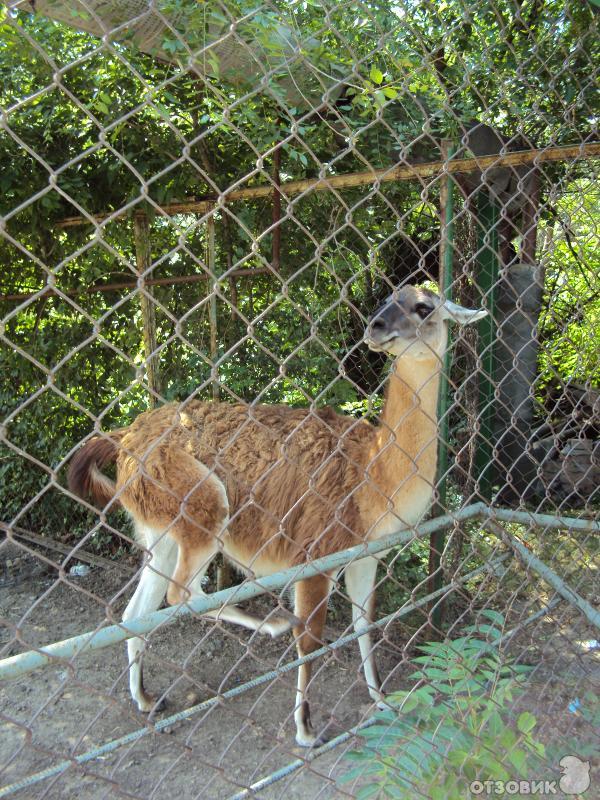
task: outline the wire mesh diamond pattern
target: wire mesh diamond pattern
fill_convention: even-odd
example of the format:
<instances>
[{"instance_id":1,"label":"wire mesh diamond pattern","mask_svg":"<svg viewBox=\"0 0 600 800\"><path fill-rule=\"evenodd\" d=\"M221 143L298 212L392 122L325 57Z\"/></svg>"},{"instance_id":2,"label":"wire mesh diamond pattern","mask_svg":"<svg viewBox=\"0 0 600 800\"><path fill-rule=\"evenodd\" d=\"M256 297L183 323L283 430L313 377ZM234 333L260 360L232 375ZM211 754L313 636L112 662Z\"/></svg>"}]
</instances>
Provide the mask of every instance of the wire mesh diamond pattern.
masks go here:
<instances>
[{"instance_id":1,"label":"wire mesh diamond pattern","mask_svg":"<svg viewBox=\"0 0 600 800\"><path fill-rule=\"evenodd\" d=\"M1 385L0 698L0 797L269 798L458 798L496 794L594 797L599 784L598 518L600 475L598 12L596 0L564 5L553 0L423 3L208 0L7 0L0 5L0 247Z\"/></svg>"}]
</instances>

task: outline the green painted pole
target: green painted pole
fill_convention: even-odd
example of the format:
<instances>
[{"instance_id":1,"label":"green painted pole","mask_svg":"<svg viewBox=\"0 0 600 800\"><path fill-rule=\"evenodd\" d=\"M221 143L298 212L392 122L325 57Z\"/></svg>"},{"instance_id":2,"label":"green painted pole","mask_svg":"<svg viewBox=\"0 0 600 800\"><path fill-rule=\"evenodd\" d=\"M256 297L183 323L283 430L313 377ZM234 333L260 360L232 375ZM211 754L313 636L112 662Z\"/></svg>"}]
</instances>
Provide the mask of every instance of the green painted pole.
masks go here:
<instances>
[{"instance_id":1,"label":"green painted pole","mask_svg":"<svg viewBox=\"0 0 600 800\"><path fill-rule=\"evenodd\" d=\"M488 191L482 189L479 194L478 205L479 244L478 265L476 284L482 297L482 303L488 310L488 315L479 322L480 358L479 387L478 432L475 457L476 481L476 490L481 498L490 502L495 475L493 453L494 429L495 358L494 347L496 332L496 296L499 271L498 232L498 208Z\"/></svg>"},{"instance_id":2,"label":"green painted pole","mask_svg":"<svg viewBox=\"0 0 600 800\"><path fill-rule=\"evenodd\" d=\"M443 516L447 511L447 475L449 462L448 451L449 426L448 415L450 405L449 398L449 374L451 361L450 348L446 348L439 388L438 411L438 429L439 443L436 487L437 497L433 512L434 517ZM442 294L446 299L452 299L454 243L454 184L449 172L442 177L440 187L440 208L441 230L439 254L440 260L439 286ZM431 534L429 549L429 593L437 591L443 583L443 576L441 568L441 556L445 543L445 530L441 529ZM432 634L436 635L441 629L443 618L443 600L433 604L430 608ZM448 140L443 140L441 149L444 160L448 162L456 151L454 143Z\"/></svg>"}]
</instances>

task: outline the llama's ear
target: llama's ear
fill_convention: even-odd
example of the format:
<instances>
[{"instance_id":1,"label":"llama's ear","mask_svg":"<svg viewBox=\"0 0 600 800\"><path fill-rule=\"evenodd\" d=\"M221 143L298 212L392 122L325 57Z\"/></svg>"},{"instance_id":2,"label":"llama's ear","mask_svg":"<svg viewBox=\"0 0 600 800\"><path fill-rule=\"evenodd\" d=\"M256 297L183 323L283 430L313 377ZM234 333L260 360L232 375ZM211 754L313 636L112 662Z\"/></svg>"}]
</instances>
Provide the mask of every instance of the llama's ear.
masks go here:
<instances>
[{"instance_id":1,"label":"llama's ear","mask_svg":"<svg viewBox=\"0 0 600 800\"><path fill-rule=\"evenodd\" d=\"M461 306L446 299L440 307L440 311L443 319L463 325L471 324L485 317L489 312L485 309L469 309Z\"/></svg>"}]
</instances>

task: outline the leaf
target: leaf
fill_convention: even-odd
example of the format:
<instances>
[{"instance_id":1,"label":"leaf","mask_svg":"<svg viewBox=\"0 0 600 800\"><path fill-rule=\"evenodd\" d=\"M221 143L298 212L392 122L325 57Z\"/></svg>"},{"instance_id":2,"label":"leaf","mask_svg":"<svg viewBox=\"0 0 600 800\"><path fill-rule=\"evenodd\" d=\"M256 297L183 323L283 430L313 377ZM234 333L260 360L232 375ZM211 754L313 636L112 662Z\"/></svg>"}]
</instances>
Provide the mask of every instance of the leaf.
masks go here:
<instances>
[{"instance_id":1,"label":"leaf","mask_svg":"<svg viewBox=\"0 0 600 800\"><path fill-rule=\"evenodd\" d=\"M371 754L363 750L352 750L345 754L345 758L350 761L355 761L359 762L371 759Z\"/></svg>"},{"instance_id":2,"label":"leaf","mask_svg":"<svg viewBox=\"0 0 600 800\"><path fill-rule=\"evenodd\" d=\"M371 80L374 84L380 85L383 81L384 76L382 72L376 67L372 65L369 76Z\"/></svg>"},{"instance_id":3,"label":"leaf","mask_svg":"<svg viewBox=\"0 0 600 800\"><path fill-rule=\"evenodd\" d=\"M489 619L493 622L497 624L498 626L503 627L505 623L505 619L502 614L492 609L486 609L481 611L481 615Z\"/></svg>"},{"instance_id":4,"label":"leaf","mask_svg":"<svg viewBox=\"0 0 600 800\"><path fill-rule=\"evenodd\" d=\"M369 800L369 798L375 797L378 793L380 789L379 783L376 783L361 787L358 791L356 795L357 800Z\"/></svg>"},{"instance_id":5,"label":"leaf","mask_svg":"<svg viewBox=\"0 0 600 800\"><path fill-rule=\"evenodd\" d=\"M376 105L380 108L383 108L385 104L385 95L383 91L379 90L374 92L374 97Z\"/></svg>"},{"instance_id":6,"label":"leaf","mask_svg":"<svg viewBox=\"0 0 600 800\"><path fill-rule=\"evenodd\" d=\"M510 762L515 768L519 775L525 775L527 762L527 759L525 751L519 748L513 748L508 754L508 758Z\"/></svg>"},{"instance_id":7,"label":"leaf","mask_svg":"<svg viewBox=\"0 0 600 800\"><path fill-rule=\"evenodd\" d=\"M171 112L169 108L162 103L158 101L154 100L154 104L161 114L166 120L170 120L171 116Z\"/></svg>"},{"instance_id":8,"label":"leaf","mask_svg":"<svg viewBox=\"0 0 600 800\"><path fill-rule=\"evenodd\" d=\"M441 679L445 680L448 676L446 670L441 669L434 667L424 667L423 672L428 679L434 678Z\"/></svg>"},{"instance_id":9,"label":"leaf","mask_svg":"<svg viewBox=\"0 0 600 800\"><path fill-rule=\"evenodd\" d=\"M399 702L399 711L403 714L408 714L420 705L420 698L418 690L411 693L403 700Z\"/></svg>"},{"instance_id":10,"label":"leaf","mask_svg":"<svg viewBox=\"0 0 600 800\"><path fill-rule=\"evenodd\" d=\"M353 768L339 776L339 783L347 783L355 780L366 775L367 774L364 766L361 765Z\"/></svg>"},{"instance_id":11,"label":"leaf","mask_svg":"<svg viewBox=\"0 0 600 800\"><path fill-rule=\"evenodd\" d=\"M436 683L436 689L443 694L452 695L456 692L456 687L452 686L448 684L440 683Z\"/></svg>"},{"instance_id":12,"label":"leaf","mask_svg":"<svg viewBox=\"0 0 600 800\"><path fill-rule=\"evenodd\" d=\"M397 732L391 731L387 733L381 733L374 735L368 734L365 731L363 735L366 741L366 745L371 751L371 757L375 753L385 752L402 744L404 739L402 736L398 736Z\"/></svg>"},{"instance_id":13,"label":"leaf","mask_svg":"<svg viewBox=\"0 0 600 800\"><path fill-rule=\"evenodd\" d=\"M529 733L537 724L537 720L535 716L529 712L525 711L519 717L517 723L518 730L524 733Z\"/></svg>"},{"instance_id":14,"label":"leaf","mask_svg":"<svg viewBox=\"0 0 600 800\"><path fill-rule=\"evenodd\" d=\"M509 749L513 747L516 741L516 736L514 732L509 728L505 728L504 730L498 738L498 741L504 748Z\"/></svg>"},{"instance_id":15,"label":"leaf","mask_svg":"<svg viewBox=\"0 0 600 800\"><path fill-rule=\"evenodd\" d=\"M392 783L386 783L383 788L384 793L386 797L392 798L392 800L403 800L406 798L406 794L403 788Z\"/></svg>"},{"instance_id":16,"label":"leaf","mask_svg":"<svg viewBox=\"0 0 600 800\"><path fill-rule=\"evenodd\" d=\"M398 716L395 710L389 709L378 711L373 717L380 723L386 723L390 725L398 721Z\"/></svg>"},{"instance_id":17,"label":"leaf","mask_svg":"<svg viewBox=\"0 0 600 800\"><path fill-rule=\"evenodd\" d=\"M494 737L498 737L500 734L504 724L500 715L498 711L494 710L490 715L488 719L488 729L490 734Z\"/></svg>"},{"instance_id":18,"label":"leaf","mask_svg":"<svg viewBox=\"0 0 600 800\"><path fill-rule=\"evenodd\" d=\"M500 638L502 634L496 626L490 625L482 624L484 625L470 626L466 629L468 632L472 632L480 634L486 634L490 636L496 640Z\"/></svg>"}]
</instances>

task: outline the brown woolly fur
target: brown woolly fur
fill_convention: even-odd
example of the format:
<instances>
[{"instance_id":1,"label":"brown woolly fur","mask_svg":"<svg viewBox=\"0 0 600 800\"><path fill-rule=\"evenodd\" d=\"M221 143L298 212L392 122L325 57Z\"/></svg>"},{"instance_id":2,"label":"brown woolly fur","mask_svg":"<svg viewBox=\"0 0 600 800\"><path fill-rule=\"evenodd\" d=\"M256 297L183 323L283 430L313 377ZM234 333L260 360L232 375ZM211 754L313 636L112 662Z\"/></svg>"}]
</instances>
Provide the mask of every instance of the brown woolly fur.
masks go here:
<instances>
[{"instance_id":1,"label":"brown woolly fur","mask_svg":"<svg viewBox=\"0 0 600 800\"><path fill-rule=\"evenodd\" d=\"M379 427L336 414L331 408L314 412L282 406L246 405L191 401L182 406L173 403L140 415L130 427L119 431L119 444L112 438L94 438L74 457L70 475L72 490L83 496L88 492L103 506L115 495L136 520L154 529L168 530L186 550L203 549L228 513L230 523L222 534L221 549L238 568L262 575L361 543L395 506L400 514L394 526L400 527L400 518L411 524L410 497L430 496L435 472L435 409L437 381L432 380L419 404L414 404L413 376L408 384L397 369L391 376L386 406L402 406L404 416L402 428L384 423ZM117 458L117 485L110 493L107 478L103 484L94 469ZM225 487L228 509L224 505L220 484ZM397 475L406 476L399 489ZM427 499L417 503L419 514Z\"/></svg>"},{"instance_id":2,"label":"brown woolly fur","mask_svg":"<svg viewBox=\"0 0 600 800\"><path fill-rule=\"evenodd\" d=\"M368 424L341 417L328 409L313 415L304 410L283 407L216 404L191 401L182 409L174 403L141 415L123 435L117 463L118 472L117 489L123 506L148 526L164 529L183 516L192 525L198 546L223 515L222 503L216 502L215 489L201 468L205 467L225 485L231 523L223 536L223 548L237 566L262 574L350 546L363 537L358 533L357 507L352 492L364 478L364 457L369 447L372 429Z\"/></svg>"}]
</instances>

